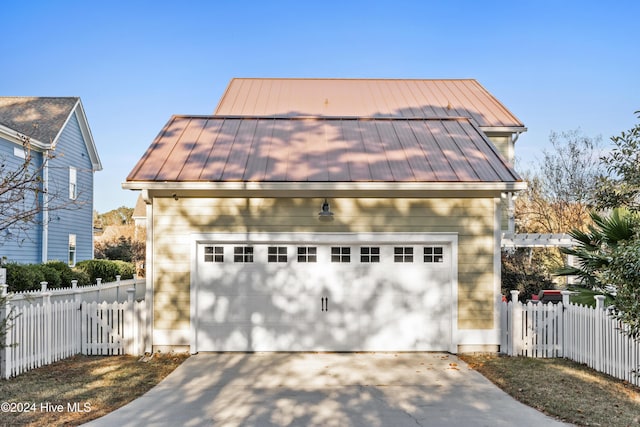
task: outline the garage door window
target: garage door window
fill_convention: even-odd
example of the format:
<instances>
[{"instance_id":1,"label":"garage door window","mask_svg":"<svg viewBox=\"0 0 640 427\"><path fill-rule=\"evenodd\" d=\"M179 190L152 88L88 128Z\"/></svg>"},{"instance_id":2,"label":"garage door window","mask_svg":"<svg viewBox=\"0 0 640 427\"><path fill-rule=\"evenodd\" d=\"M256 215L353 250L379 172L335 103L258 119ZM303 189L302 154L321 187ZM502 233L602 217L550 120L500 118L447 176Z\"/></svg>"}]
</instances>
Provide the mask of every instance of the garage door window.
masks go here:
<instances>
[{"instance_id":1,"label":"garage door window","mask_svg":"<svg viewBox=\"0 0 640 427\"><path fill-rule=\"evenodd\" d=\"M394 247L394 262L399 263L408 263L413 262L413 247Z\"/></svg>"},{"instance_id":2,"label":"garage door window","mask_svg":"<svg viewBox=\"0 0 640 427\"><path fill-rule=\"evenodd\" d=\"M444 262L443 255L443 247L439 246L434 247L424 247L424 263L440 263Z\"/></svg>"},{"instance_id":3,"label":"garage door window","mask_svg":"<svg viewBox=\"0 0 640 427\"><path fill-rule=\"evenodd\" d=\"M204 262L224 262L224 250L222 246L205 246L204 251Z\"/></svg>"},{"instance_id":4,"label":"garage door window","mask_svg":"<svg viewBox=\"0 0 640 427\"><path fill-rule=\"evenodd\" d=\"M331 247L331 262L336 263L350 263L350 253L351 247Z\"/></svg>"},{"instance_id":5,"label":"garage door window","mask_svg":"<svg viewBox=\"0 0 640 427\"><path fill-rule=\"evenodd\" d=\"M380 262L380 247L361 247L360 250L361 255L360 260L363 263L376 263Z\"/></svg>"},{"instance_id":6,"label":"garage door window","mask_svg":"<svg viewBox=\"0 0 640 427\"><path fill-rule=\"evenodd\" d=\"M268 249L268 263L287 263L287 247L283 247L270 246Z\"/></svg>"},{"instance_id":7,"label":"garage door window","mask_svg":"<svg viewBox=\"0 0 640 427\"><path fill-rule=\"evenodd\" d=\"M247 246L234 246L234 262L239 263L253 263L253 247Z\"/></svg>"},{"instance_id":8,"label":"garage door window","mask_svg":"<svg viewBox=\"0 0 640 427\"><path fill-rule=\"evenodd\" d=\"M317 247L297 247L298 256L297 258L299 263L313 263L317 262Z\"/></svg>"}]
</instances>

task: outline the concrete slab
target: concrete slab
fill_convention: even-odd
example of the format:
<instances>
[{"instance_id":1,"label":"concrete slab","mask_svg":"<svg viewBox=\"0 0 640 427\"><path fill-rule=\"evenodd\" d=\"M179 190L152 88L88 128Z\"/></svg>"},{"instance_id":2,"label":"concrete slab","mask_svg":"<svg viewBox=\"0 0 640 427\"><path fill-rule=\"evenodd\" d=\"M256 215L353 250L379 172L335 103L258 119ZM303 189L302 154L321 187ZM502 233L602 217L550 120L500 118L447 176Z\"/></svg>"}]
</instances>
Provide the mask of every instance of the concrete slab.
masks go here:
<instances>
[{"instance_id":1,"label":"concrete slab","mask_svg":"<svg viewBox=\"0 0 640 427\"><path fill-rule=\"evenodd\" d=\"M437 353L202 353L191 357L152 390L123 408L85 425L90 427L187 426L365 426L369 427L438 426L555 426L566 425L516 401L453 355Z\"/></svg>"}]
</instances>

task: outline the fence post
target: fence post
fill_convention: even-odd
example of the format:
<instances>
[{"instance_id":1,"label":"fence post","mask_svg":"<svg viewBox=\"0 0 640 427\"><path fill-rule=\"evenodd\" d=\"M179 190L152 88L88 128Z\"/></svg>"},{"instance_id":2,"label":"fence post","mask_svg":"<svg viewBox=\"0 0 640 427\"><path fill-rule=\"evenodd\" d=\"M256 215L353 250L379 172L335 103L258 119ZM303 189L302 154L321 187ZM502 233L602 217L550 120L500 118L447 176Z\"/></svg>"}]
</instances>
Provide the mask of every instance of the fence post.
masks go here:
<instances>
[{"instance_id":1,"label":"fence post","mask_svg":"<svg viewBox=\"0 0 640 427\"><path fill-rule=\"evenodd\" d=\"M562 322L562 326L561 335L559 338L560 352L559 357L566 357L568 354L567 343L569 339L568 320L568 312L570 303L570 299L571 291L564 290L561 291L562 297L562 311L559 315Z\"/></svg>"},{"instance_id":2,"label":"fence post","mask_svg":"<svg viewBox=\"0 0 640 427\"><path fill-rule=\"evenodd\" d=\"M97 297L95 301L99 303L101 302L100 295L101 297L101 290L102 278L96 278L97 293Z\"/></svg>"},{"instance_id":3,"label":"fence post","mask_svg":"<svg viewBox=\"0 0 640 427\"><path fill-rule=\"evenodd\" d=\"M125 325L124 329L125 335L125 354L135 354L134 348L135 344L135 314L135 289L131 288L127 290L127 309L125 315Z\"/></svg>"},{"instance_id":4,"label":"fence post","mask_svg":"<svg viewBox=\"0 0 640 427\"><path fill-rule=\"evenodd\" d=\"M74 340L74 353L82 353L82 341L83 337L82 332L82 298L80 289L77 288L78 280L71 280L72 287L74 294L74 303L76 311L74 321L75 326L74 330L80 331L79 335Z\"/></svg>"},{"instance_id":5,"label":"fence post","mask_svg":"<svg viewBox=\"0 0 640 427\"><path fill-rule=\"evenodd\" d=\"M0 361L3 363L0 367L0 376L4 379L10 378L12 369L11 365L12 359L10 350L12 346L11 337L11 333L9 329L11 326L11 307L7 292L8 285L3 282L0 286L0 294L4 300L4 304L0 305L0 323L5 329L5 334L0 344Z\"/></svg>"},{"instance_id":6,"label":"fence post","mask_svg":"<svg viewBox=\"0 0 640 427\"><path fill-rule=\"evenodd\" d=\"M43 347L45 364L50 364L52 359L52 321L51 292L47 291L48 282L41 282L42 292L42 299L44 314L44 323L43 328L44 340Z\"/></svg>"},{"instance_id":7,"label":"fence post","mask_svg":"<svg viewBox=\"0 0 640 427\"><path fill-rule=\"evenodd\" d=\"M510 291L511 297L510 323L509 328L511 345L509 347L509 356L519 355L522 349L522 340L521 336L522 326L522 311L518 299L519 291L515 290Z\"/></svg>"},{"instance_id":8,"label":"fence post","mask_svg":"<svg viewBox=\"0 0 640 427\"><path fill-rule=\"evenodd\" d=\"M594 340L595 369L601 372L603 363L603 333L602 329L603 325L603 320L605 313L604 308L605 295L595 295L594 297L596 301L595 320L595 342Z\"/></svg>"},{"instance_id":9,"label":"fence post","mask_svg":"<svg viewBox=\"0 0 640 427\"><path fill-rule=\"evenodd\" d=\"M116 291L116 297L115 301L118 302L120 302L120 297L119 299L121 280L121 275L115 275L117 284Z\"/></svg>"}]
</instances>

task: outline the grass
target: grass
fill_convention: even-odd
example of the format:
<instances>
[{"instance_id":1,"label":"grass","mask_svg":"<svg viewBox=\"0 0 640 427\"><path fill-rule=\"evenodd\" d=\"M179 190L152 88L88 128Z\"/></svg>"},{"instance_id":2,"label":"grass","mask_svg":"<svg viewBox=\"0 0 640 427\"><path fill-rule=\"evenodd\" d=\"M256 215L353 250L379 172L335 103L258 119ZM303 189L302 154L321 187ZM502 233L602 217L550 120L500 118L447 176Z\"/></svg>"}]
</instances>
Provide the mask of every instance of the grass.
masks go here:
<instances>
[{"instance_id":1,"label":"grass","mask_svg":"<svg viewBox=\"0 0 640 427\"><path fill-rule=\"evenodd\" d=\"M27 372L8 380L0 380L0 402L9 402L9 412L5 403L0 414L0 426L76 426L100 417L128 403L146 392L171 372L189 356L185 353L157 353L152 357L143 359L131 356L76 356Z\"/></svg>"},{"instance_id":2,"label":"grass","mask_svg":"<svg viewBox=\"0 0 640 427\"><path fill-rule=\"evenodd\" d=\"M549 415L569 423L581 426L640 426L640 389L629 384L593 370L583 365L563 359L537 359L520 357L465 355L461 356L469 365L516 399Z\"/></svg>"}]
</instances>

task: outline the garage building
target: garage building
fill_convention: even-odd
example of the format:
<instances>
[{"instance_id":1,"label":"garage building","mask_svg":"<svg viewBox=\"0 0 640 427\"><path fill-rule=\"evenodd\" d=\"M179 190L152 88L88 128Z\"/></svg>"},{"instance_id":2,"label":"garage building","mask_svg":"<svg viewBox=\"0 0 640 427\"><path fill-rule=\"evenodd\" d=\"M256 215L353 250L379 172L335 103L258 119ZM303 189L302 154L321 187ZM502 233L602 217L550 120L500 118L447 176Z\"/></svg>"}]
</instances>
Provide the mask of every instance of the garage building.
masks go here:
<instances>
[{"instance_id":1,"label":"garage building","mask_svg":"<svg viewBox=\"0 0 640 427\"><path fill-rule=\"evenodd\" d=\"M152 339L149 349L188 347L193 351L496 351L500 338L497 305L500 299L500 239L509 222L507 205L513 193L526 187L512 167L514 139L527 128L475 80L293 79L233 79L212 116L173 115L122 185L125 189L140 190L147 208L147 299L152 305L149 327Z\"/></svg>"}]
</instances>

